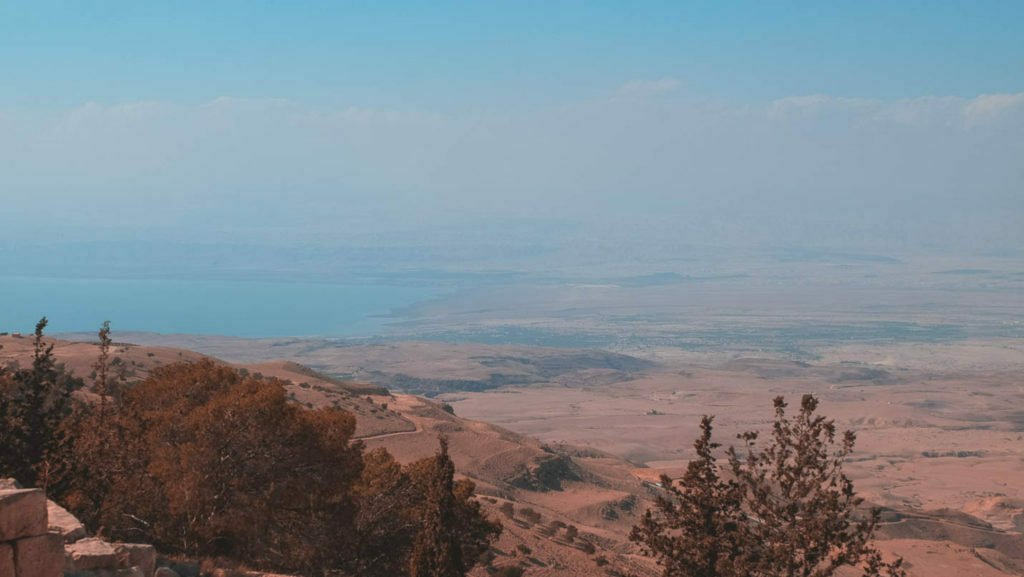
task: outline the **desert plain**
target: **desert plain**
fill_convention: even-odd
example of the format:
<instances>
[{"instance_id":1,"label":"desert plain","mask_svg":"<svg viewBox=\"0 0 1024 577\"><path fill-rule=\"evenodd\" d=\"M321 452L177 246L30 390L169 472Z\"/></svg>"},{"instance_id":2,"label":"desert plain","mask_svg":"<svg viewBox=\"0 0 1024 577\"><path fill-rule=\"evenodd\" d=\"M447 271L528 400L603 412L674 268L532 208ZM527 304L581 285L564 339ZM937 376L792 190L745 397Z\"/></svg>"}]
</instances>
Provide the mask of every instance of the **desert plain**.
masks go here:
<instances>
[{"instance_id":1,"label":"desert plain","mask_svg":"<svg viewBox=\"0 0 1024 577\"><path fill-rule=\"evenodd\" d=\"M701 415L714 415L716 440L728 447L742 431L766 431L772 420L772 400L780 395L794 405L808 392L820 398L820 412L858 436L845 468L867 505L883 509L878 545L886 554L903 556L912 577L1024 575L1024 276L1018 257L954 258L802 253L672 261L563 271L561 276L526 276L464 288L392 313L380 335L368 337L282 337L253 339L212 335L115 332L126 367L137 377L162 364L207 355L245 370L284 380L294 401L313 407L334 404L357 415L357 437L370 448L383 447L405 462L434 453L439 435L447 435L459 474L475 481L481 502L506 528L496 547L494 566L525 566L528 575L564 577L658 575L658 567L628 540L629 531L657 495L660 475L679 476L688 464ZM80 374L86 374L95 350L93 333L61 334L57 354ZM13 360L27 353L27 338L3 337L1 356ZM567 538L569 525L578 529L578 537Z\"/></svg>"}]
</instances>

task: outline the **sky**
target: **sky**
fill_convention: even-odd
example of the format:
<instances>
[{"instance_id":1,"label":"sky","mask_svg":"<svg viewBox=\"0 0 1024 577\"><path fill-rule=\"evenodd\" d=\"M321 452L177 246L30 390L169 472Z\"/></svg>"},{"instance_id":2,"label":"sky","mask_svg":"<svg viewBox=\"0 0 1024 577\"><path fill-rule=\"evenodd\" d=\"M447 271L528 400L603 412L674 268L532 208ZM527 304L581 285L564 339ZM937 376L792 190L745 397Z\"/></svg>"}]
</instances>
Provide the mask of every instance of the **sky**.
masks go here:
<instances>
[{"instance_id":1,"label":"sky","mask_svg":"<svg viewBox=\"0 0 1024 577\"><path fill-rule=\"evenodd\" d=\"M1018 250L1024 243L1024 5L1016 1L705 2L223 2L1 2L0 16L0 226L14 235L42 234L61 238L346 243L368 244L403 235L420 242L436 231L469 226L484 236L517 223L541 223L540 231L565 227L694 243L909 250Z\"/></svg>"}]
</instances>

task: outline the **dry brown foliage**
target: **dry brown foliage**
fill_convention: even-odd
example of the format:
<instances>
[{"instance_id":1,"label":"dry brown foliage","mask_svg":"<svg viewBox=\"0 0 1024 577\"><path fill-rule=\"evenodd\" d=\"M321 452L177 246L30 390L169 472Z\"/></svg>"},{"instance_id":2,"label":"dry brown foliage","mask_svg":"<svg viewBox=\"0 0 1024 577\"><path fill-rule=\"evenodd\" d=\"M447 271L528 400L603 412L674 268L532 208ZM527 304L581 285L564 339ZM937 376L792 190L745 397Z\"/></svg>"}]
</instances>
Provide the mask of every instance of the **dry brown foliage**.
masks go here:
<instances>
[{"instance_id":1,"label":"dry brown foliage","mask_svg":"<svg viewBox=\"0 0 1024 577\"><path fill-rule=\"evenodd\" d=\"M411 573L418 576L461 576L480 561L501 529L486 517L475 499L473 482L454 479L454 467L446 452L402 467L384 449L365 453L361 442L353 440L355 416L336 407L308 410L289 399L282 382L233 369L209 360L164 366L129 388L112 366L108 323L99 332L99 353L93 371L93 402L74 403L71 393L82 384L57 364L43 336L45 319L37 326L33 366L0 368L0 476L14 476L25 484L45 486L94 531L111 538L154 543L162 553L201 559L221 559L264 570L309 575L389 577Z\"/></svg>"}]
</instances>

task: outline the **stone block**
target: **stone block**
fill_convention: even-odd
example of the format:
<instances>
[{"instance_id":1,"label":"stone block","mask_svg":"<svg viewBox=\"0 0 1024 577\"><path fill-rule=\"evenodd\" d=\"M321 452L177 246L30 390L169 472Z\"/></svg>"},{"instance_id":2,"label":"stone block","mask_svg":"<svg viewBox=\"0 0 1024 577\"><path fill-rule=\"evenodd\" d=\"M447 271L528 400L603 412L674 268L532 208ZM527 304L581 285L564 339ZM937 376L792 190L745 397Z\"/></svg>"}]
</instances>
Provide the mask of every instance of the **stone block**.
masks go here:
<instances>
[{"instance_id":1,"label":"stone block","mask_svg":"<svg viewBox=\"0 0 1024 577\"><path fill-rule=\"evenodd\" d=\"M13 543L16 577L61 577L65 561L64 545L62 537L57 534L46 534L41 536L21 539Z\"/></svg>"},{"instance_id":2,"label":"stone block","mask_svg":"<svg viewBox=\"0 0 1024 577\"><path fill-rule=\"evenodd\" d=\"M35 537L47 534L47 511L46 498L43 491L36 489L16 489L14 490L0 490L0 542L8 542L27 537Z\"/></svg>"},{"instance_id":3,"label":"stone block","mask_svg":"<svg viewBox=\"0 0 1024 577\"><path fill-rule=\"evenodd\" d=\"M69 544L65 547L68 558L68 566L65 570L70 573L75 573L105 569L113 570L119 568L117 551L111 544L96 538L88 538Z\"/></svg>"},{"instance_id":4,"label":"stone block","mask_svg":"<svg viewBox=\"0 0 1024 577\"><path fill-rule=\"evenodd\" d=\"M68 511L56 503L48 500L47 504L49 532L56 532L63 536L65 543L73 543L88 536L86 530L82 523Z\"/></svg>"},{"instance_id":5,"label":"stone block","mask_svg":"<svg viewBox=\"0 0 1024 577\"><path fill-rule=\"evenodd\" d=\"M0 577L16 577L13 553L13 549L11 545L6 543L0 543Z\"/></svg>"}]
</instances>

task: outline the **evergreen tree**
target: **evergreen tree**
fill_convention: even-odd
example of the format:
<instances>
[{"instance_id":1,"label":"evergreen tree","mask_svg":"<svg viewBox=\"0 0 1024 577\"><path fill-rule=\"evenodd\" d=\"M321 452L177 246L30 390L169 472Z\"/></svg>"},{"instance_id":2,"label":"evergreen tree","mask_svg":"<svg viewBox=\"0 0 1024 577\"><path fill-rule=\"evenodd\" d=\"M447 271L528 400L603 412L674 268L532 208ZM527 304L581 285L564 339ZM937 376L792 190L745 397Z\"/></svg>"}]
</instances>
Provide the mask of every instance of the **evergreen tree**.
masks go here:
<instances>
[{"instance_id":1,"label":"evergreen tree","mask_svg":"<svg viewBox=\"0 0 1024 577\"><path fill-rule=\"evenodd\" d=\"M97 403L76 403L70 416L65 423L67 430L73 432L73 439L68 442L65 461L68 465L54 490L55 495L68 505L73 505L80 519L90 526L96 526L105 513L103 509L128 459L122 452L131 450L132 443L126 441L125 418L118 418L124 385L123 380L111 374L110 349L112 344L110 322L103 323L98 333L98 356L92 367L93 390L100 399Z\"/></svg>"},{"instance_id":2,"label":"evergreen tree","mask_svg":"<svg viewBox=\"0 0 1024 577\"><path fill-rule=\"evenodd\" d=\"M0 474L13 477L26 486L39 486L45 489L54 478L60 466L60 456L64 439L62 424L71 411L72 405L71 393L83 384L68 374L53 356L53 344L45 341L44 332L48 322L44 316L37 324L34 332L32 365L28 368L14 370L0 377L3 382L0 400L0 444L4 449L0 454Z\"/></svg>"},{"instance_id":3,"label":"evergreen tree","mask_svg":"<svg viewBox=\"0 0 1024 577\"><path fill-rule=\"evenodd\" d=\"M111 367L110 348L112 344L110 322L106 320L101 327L98 333L98 339L99 353L96 360L93 365L94 386L93 389L101 398L100 402L105 411L108 401L114 396L115 392L114 382L111 378L110 371Z\"/></svg>"},{"instance_id":4,"label":"evergreen tree","mask_svg":"<svg viewBox=\"0 0 1024 577\"><path fill-rule=\"evenodd\" d=\"M421 526L416 538L410 560L410 577L463 577L467 571L463 561L456 508L456 498L454 492L454 465L449 456L447 439L442 436L440 449L434 458L431 477L428 481Z\"/></svg>"},{"instance_id":5,"label":"evergreen tree","mask_svg":"<svg viewBox=\"0 0 1024 577\"><path fill-rule=\"evenodd\" d=\"M871 542L879 519L878 510L862 512L863 499L856 495L851 480L843 473L842 464L854 447L855 435L848 431L838 441L834 422L815 413L819 402L811 395L804 395L799 414L794 420L787 416L784 398L775 398L775 418L771 440L765 448L758 447L758 432L747 432L738 437L745 443L741 452L732 447L727 451L730 480L724 480L713 452L719 445L711 441L711 417L703 418L700 437L695 444L697 458L691 461L683 478L676 482L663 475L664 494L634 529L631 537L657 557L666 577L833 577L843 568L859 567L865 577L905 577L901 559L887 564Z\"/></svg>"},{"instance_id":6,"label":"evergreen tree","mask_svg":"<svg viewBox=\"0 0 1024 577\"><path fill-rule=\"evenodd\" d=\"M711 441L713 417L703 416L701 423L701 436L693 443L698 457L689 462L686 473L677 484L665 474L660 479L665 492L657 498L653 509L647 511L638 526L633 529L630 539L641 544L660 561L664 577L718 577L735 575L732 564L739 556L742 545L739 522L742 518L739 486L734 482L722 481L713 451L721 445Z\"/></svg>"},{"instance_id":7,"label":"evergreen tree","mask_svg":"<svg viewBox=\"0 0 1024 577\"><path fill-rule=\"evenodd\" d=\"M816 413L819 402L812 394L802 396L800 411L794 420L786 414L787 403L781 396L774 398L775 418L770 441L764 449L757 446L758 432L747 432L738 437L744 441L743 454L731 447L728 452L730 469L744 492L744 507L754 521L745 525L749 550L746 555L747 575L758 576L832 577L843 567L862 567L864 577L904 575L900 560L888 565L881 562L880 554L871 542L879 520L879 510L861 511L863 499L856 494L852 481L843 473L843 463L853 450L856 438L854 431L845 431L839 441L834 421Z\"/></svg>"}]
</instances>

